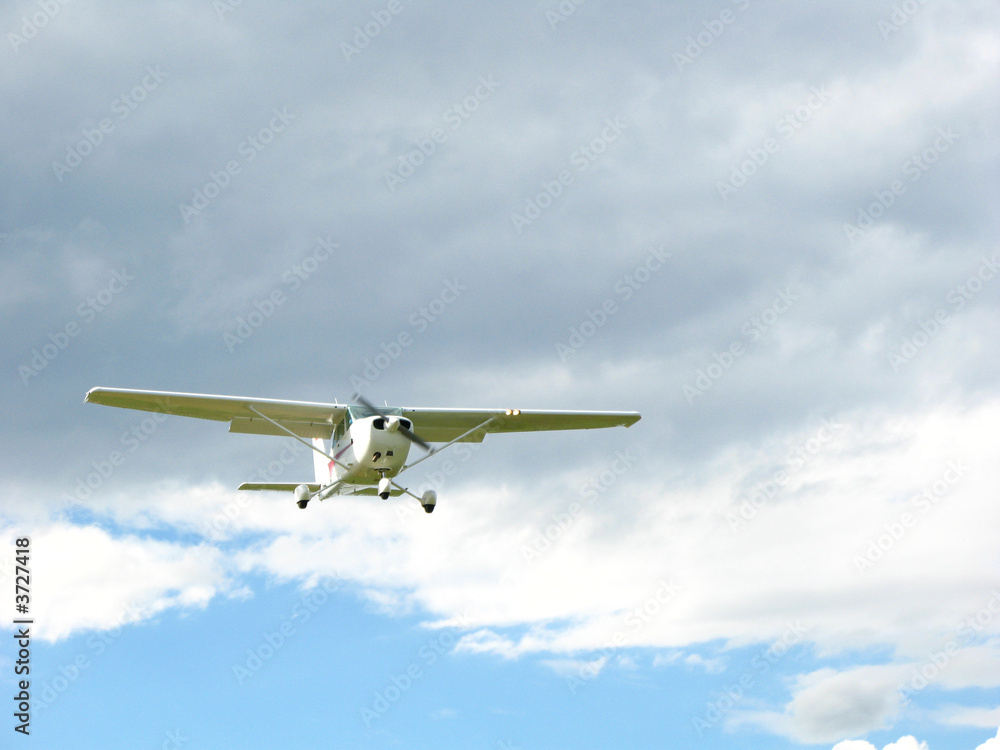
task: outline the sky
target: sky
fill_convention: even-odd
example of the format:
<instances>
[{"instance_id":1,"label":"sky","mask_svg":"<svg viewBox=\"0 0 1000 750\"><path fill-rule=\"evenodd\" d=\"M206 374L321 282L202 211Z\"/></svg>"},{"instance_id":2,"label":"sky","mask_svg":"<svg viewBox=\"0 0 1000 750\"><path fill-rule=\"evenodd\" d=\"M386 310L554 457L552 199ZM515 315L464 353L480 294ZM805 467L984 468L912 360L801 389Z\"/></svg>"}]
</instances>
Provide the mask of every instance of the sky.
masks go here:
<instances>
[{"instance_id":1,"label":"sky","mask_svg":"<svg viewBox=\"0 0 1000 750\"><path fill-rule=\"evenodd\" d=\"M0 746L51 748L556 748L821 748L825 750L997 750L1000 746L1000 459L1000 316L1000 7L978 0L813 3L557 0L473 4L446 0L81 2L14 0L0 8L0 301L3 319L0 456L0 687L19 695L15 552L29 540L29 721L5 704ZM408 498L334 498L299 511L288 494L236 492L240 482L311 480L309 452L288 438L227 433L226 424L83 404L94 386L344 403L356 392L391 406L635 410L643 419L627 429L488 436L483 443L454 446L402 475L405 486L439 493L432 516Z\"/></svg>"}]
</instances>

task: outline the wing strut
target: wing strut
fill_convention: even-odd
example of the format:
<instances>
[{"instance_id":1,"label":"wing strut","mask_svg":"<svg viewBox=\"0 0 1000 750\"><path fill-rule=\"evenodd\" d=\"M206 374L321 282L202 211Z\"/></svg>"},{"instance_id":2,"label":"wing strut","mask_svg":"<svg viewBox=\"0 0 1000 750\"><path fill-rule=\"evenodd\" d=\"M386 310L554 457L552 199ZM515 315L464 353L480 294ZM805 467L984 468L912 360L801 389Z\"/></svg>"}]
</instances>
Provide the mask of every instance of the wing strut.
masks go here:
<instances>
[{"instance_id":1,"label":"wing strut","mask_svg":"<svg viewBox=\"0 0 1000 750\"><path fill-rule=\"evenodd\" d=\"M262 413L253 406L248 404L248 409L286 433L291 437L316 452L332 461L343 468L348 470L348 467L339 461L333 456L319 449L311 443L305 440L281 424Z\"/></svg>"},{"instance_id":2,"label":"wing strut","mask_svg":"<svg viewBox=\"0 0 1000 750\"><path fill-rule=\"evenodd\" d=\"M459 441L463 438L483 428L500 418L501 415L494 415L484 422L471 429L454 439L438 448L432 450L416 461L403 467L399 473L412 467L420 463L440 451Z\"/></svg>"}]
</instances>

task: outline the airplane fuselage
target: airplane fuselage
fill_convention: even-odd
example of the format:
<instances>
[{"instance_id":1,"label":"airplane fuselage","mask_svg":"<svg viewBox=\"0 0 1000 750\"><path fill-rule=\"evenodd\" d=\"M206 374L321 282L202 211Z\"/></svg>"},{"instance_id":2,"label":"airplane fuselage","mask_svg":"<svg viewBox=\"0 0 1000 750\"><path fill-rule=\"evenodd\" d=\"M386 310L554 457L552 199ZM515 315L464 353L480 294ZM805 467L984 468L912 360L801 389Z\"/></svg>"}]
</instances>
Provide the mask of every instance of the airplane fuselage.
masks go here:
<instances>
[{"instance_id":1,"label":"airplane fuselage","mask_svg":"<svg viewBox=\"0 0 1000 750\"><path fill-rule=\"evenodd\" d=\"M404 435L394 429L392 422L396 417L371 416L353 420L338 438L333 441L331 455L337 460L328 462L331 480L356 485L376 485L382 477L396 477L405 465L411 441ZM403 426L410 427L410 421L403 419Z\"/></svg>"}]
</instances>

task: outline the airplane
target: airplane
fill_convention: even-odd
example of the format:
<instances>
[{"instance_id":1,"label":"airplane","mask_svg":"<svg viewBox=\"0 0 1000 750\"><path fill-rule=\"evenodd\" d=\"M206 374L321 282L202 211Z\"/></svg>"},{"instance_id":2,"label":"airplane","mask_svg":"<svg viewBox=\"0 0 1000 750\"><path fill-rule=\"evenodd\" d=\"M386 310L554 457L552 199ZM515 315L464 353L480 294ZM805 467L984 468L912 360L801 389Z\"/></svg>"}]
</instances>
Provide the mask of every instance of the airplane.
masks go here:
<instances>
[{"instance_id":1,"label":"airplane","mask_svg":"<svg viewBox=\"0 0 1000 750\"><path fill-rule=\"evenodd\" d=\"M638 412L393 407L377 408L359 394L353 395L354 404L322 403L96 387L87 392L85 402L152 412L228 422L231 433L290 436L314 451L314 481L294 483L242 483L238 490L292 492L298 507L304 510L312 499L324 500L335 495L377 495L383 499L406 494L418 500L427 514L433 512L438 498L433 488L418 496L392 479L457 442L482 442L487 433L523 432L631 426L641 418ZM425 455L410 463L405 463L413 442L426 451ZM445 444L433 449L428 443L440 442Z\"/></svg>"}]
</instances>

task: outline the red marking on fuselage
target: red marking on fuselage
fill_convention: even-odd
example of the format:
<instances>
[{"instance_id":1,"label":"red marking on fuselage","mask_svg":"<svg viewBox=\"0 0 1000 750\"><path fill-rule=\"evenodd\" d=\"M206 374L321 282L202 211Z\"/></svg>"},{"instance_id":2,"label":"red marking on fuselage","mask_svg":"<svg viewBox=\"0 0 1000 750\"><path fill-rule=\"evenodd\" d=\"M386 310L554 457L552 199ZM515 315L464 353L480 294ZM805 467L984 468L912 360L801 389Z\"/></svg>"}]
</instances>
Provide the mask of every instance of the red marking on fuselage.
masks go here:
<instances>
[{"instance_id":1,"label":"red marking on fuselage","mask_svg":"<svg viewBox=\"0 0 1000 750\"><path fill-rule=\"evenodd\" d=\"M352 445L353 445L353 438L350 443L343 449L338 453L335 455L335 459L339 459L342 454Z\"/></svg>"}]
</instances>

